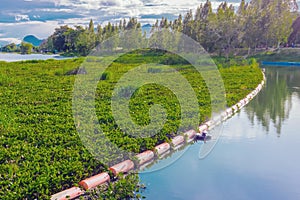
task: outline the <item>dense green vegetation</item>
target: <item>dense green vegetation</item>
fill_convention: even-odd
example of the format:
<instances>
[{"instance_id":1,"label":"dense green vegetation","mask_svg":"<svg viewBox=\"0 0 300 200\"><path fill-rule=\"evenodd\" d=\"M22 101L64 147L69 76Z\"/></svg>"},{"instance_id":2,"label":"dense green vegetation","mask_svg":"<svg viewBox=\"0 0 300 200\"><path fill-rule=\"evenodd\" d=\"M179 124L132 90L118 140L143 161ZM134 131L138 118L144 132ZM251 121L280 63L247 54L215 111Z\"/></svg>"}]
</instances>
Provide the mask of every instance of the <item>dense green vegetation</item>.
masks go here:
<instances>
[{"instance_id":1,"label":"dense green vegetation","mask_svg":"<svg viewBox=\"0 0 300 200\"><path fill-rule=\"evenodd\" d=\"M74 59L59 61L52 60L44 61L28 61L12 63L0 62L0 138L0 196L5 199L19 199L23 198L32 199L36 198L43 199L48 198L52 194L68 188L85 178L97 173L107 170L107 166L102 165L84 147L76 131L72 113L72 94L75 76L66 74L80 66L84 59ZM143 59L150 62L154 59L153 54L144 55L131 53L119 58L108 69L99 84L97 95L97 107L107 112L97 112L98 119L112 141L122 148L136 152L146 149L151 149L154 145L166 140L170 137L170 133L175 132L177 127L180 113L178 106L173 107L177 101L175 96L167 89L154 84L143 87L136 93L131 101L131 112L136 122L140 124L147 124L149 119L148 110L153 103L162 103L168 111L168 120L162 131L152 138L138 139L122 135L112 118L108 100L115 83L126 71L144 62ZM262 79L262 75L256 63L252 61L244 61L248 66L235 66L224 68L219 66L226 87L228 107L249 93ZM170 66L181 70L182 75L187 77L197 94L202 115L201 121L210 116L210 101L205 84L200 76L187 64ZM163 62L170 56L165 54L161 54L154 58ZM148 73L156 73L157 68L152 70ZM110 189L117 192L119 189Z\"/></svg>"},{"instance_id":2,"label":"dense green vegetation","mask_svg":"<svg viewBox=\"0 0 300 200\"><path fill-rule=\"evenodd\" d=\"M22 54L30 54L34 51L38 51L38 47L33 46L31 43L23 42L19 45L17 45L13 43L6 45L5 46L0 48L0 51L7 52L18 52Z\"/></svg>"}]
</instances>

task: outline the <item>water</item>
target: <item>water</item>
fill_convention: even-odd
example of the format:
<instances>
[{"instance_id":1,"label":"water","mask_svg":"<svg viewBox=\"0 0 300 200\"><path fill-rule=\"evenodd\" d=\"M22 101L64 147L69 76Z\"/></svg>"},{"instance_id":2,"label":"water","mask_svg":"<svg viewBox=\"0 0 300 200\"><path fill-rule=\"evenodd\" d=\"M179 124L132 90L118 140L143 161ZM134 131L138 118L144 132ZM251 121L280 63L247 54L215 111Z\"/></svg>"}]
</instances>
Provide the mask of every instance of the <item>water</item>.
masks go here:
<instances>
[{"instance_id":1,"label":"water","mask_svg":"<svg viewBox=\"0 0 300 200\"><path fill-rule=\"evenodd\" d=\"M300 68L288 68L270 67L266 69L267 82L266 86L260 94L247 106L239 113L224 124L221 138L209 156L202 160L198 159L199 148L204 144L200 143L192 145L176 162L169 166L160 170L153 172L140 174L141 182L145 184L147 188L141 194L148 199L180 199L197 200L201 199L220 200L231 200L270 199L274 200L279 199L300 199L300 162L299 158L300 148L300 134L299 130L300 124ZM158 165L156 165L149 169L150 171Z\"/></svg>"},{"instance_id":2,"label":"water","mask_svg":"<svg viewBox=\"0 0 300 200\"><path fill-rule=\"evenodd\" d=\"M13 53L1 53L0 51L0 61L13 62L17 61L32 60L39 60L56 59L68 59L65 57L57 55L53 55L37 54L32 54L24 55Z\"/></svg>"}]
</instances>

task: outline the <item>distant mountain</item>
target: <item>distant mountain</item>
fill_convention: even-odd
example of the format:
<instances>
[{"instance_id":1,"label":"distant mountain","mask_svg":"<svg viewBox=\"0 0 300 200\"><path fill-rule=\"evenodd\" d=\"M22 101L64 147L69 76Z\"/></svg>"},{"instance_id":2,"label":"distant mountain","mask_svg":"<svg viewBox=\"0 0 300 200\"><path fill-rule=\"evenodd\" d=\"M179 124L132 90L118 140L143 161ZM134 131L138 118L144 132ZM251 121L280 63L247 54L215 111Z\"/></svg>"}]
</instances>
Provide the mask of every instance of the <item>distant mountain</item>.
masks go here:
<instances>
[{"instance_id":1,"label":"distant mountain","mask_svg":"<svg viewBox=\"0 0 300 200\"><path fill-rule=\"evenodd\" d=\"M27 35L29 36L25 36L23 40L25 42L30 43L34 46L40 46L42 44L43 40L39 39L33 35Z\"/></svg>"},{"instance_id":2,"label":"distant mountain","mask_svg":"<svg viewBox=\"0 0 300 200\"><path fill-rule=\"evenodd\" d=\"M141 27L143 28L151 28L153 26L150 24L146 24Z\"/></svg>"},{"instance_id":3,"label":"distant mountain","mask_svg":"<svg viewBox=\"0 0 300 200\"><path fill-rule=\"evenodd\" d=\"M142 26L142 31L145 32L146 32L146 37L150 37L151 29L152 29L152 25L150 24L146 24Z\"/></svg>"}]
</instances>

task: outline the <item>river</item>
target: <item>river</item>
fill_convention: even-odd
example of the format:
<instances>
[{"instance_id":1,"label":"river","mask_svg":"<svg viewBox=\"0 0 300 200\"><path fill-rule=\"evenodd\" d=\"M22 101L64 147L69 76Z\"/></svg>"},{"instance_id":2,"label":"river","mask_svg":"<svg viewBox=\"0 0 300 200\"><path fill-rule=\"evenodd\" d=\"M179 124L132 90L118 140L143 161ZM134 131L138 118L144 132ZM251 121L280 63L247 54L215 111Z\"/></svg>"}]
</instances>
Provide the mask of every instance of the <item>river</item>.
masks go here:
<instances>
[{"instance_id":1,"label":"river","mask_svg":"<svg viewBox=\"0 0 300 200\"><path fill-rule=\"evenodd\" d=\"M67 59L67 57L59 56L61 55L49 54L51 55L43 54L28 54L24 55L15 53L1 53L0 51L0 61L13 62L17 61L34 60L39 60L56 59Z\"/></svg>"},{"instance_id":2,"label":"river","mask_svg":"<svg viewBox=\"0 0 300 200\"><path fill-rule=\"evenodd\" d=\"M280 199L300 199L300 162L299 158L300 148L300 68L282 67L266 67L267 83L262 92L237 114L223 124L222 135L212 152L204 159L198 159L199 150L203 143L198 143L191 145L181 157L174 163L159 170L152 171L173 157L168 158L153 166L149 169L140 173L140 180L147 188L140 194L151 200L166 199L208 200L221 200Z\"/></svg>"}]
</instances>

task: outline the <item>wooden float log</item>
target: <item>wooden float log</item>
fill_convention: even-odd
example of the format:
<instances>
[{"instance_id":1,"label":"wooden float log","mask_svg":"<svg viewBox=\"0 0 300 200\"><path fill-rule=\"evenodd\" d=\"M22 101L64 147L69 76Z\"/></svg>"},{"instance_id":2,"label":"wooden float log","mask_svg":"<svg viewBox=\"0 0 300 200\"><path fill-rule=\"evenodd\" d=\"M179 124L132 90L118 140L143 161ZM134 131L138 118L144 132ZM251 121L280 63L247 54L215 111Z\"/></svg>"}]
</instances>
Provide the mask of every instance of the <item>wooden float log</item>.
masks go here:
<instances>
[{"instance_id":1,"label":"wooden float log","mask_svg":"<svg viewBox=\"0 0 300 200\"><path fill-rule=\"evenodd\" d=\"M205 123L208 127L209 128L213 127L214 125L214 121L212 120L210 120Z\"/></svg>"},{"instance_id":2,"label":"wooden float log","mask_svg":"<svg viewBox=\"0 0 300 200\"><path fill-rule=\"evenodd\" d=\"M230 117L228 116L227 112L223 112L221 115L222 122L223 121L224 121Z\"/></svg>"},{"instance_id":3,"label":"wooden float log","mask_svg":"<svg viewBox=\"0 0 300 200\"><path fill-rule=\"evenodd\" d=\"M232 108L234 113L238 111L239 109L237 105L236 105L232 106Z\"/></svg>"},{"instance_id":4,"label":"wooden float log","mask_svg":"<svg viewBox=\"0 0 300 200\"><path fill-rule=\"evenodd\" d=\"M208 126L205 124L201 125L199 128L199 132L201 133L208 130Z\"/></svg>"},{"instance_id":5,"label":"wooden float log","mask_svg":"<svg viewBox=\"0 0 300 200\"><path fill-rule=\"evenodd\" d=\"M187 138L187 142L189 142L193 141L196 134L196 131L194 130L190 130L184 133L184 134Z\"/></svg>"},{"instance_id":6,"label":"wooden float log","mask_svg":"<svg viewBox=\"0 0 300 200\"><path fill-rule=\"evenodd\" d=\"M248 99L249 102L253 97L252 94L248 94L246 98Z\"/></svg>"},{"instance_id":7,"label":"wooden float log","mask_svg":"<svg viewBox=\"0 0 300 200\"><path fill-rule=\"evenodd\" d=\"M177 136L172 139L172 143L173 147L179 146L181 144L185 142L183 141L185 141L183 136L179 135L180 136Z\"/></svg>"},{"instance_id":8,"label":"wooden float log","mask_svg":"<svg viewBox=\"0 0 300 200\"><path fill-rule=\"evenodd\" d=\"M170 144L165 142L166 143L163 143L159 145L157 145L154 149L154 150L158 156L161 155L170 150L171 147Z\"/></svg>"},{"instance_id":9,"label":"wooden float log","mask_svg":"<svg viewBox=\"0 0 300 200\"><path fill-rule=\"evenodd\" d=\"M150 161L154 158L154 152L149 150L146 151L136 155L135 157L137 158L139 162L139 163L137 164L142 165Z\"/></svg>"},{"instance_id":10,"label":"wooden float log","mask_svg":"<svg viewBox=\"0 0 300 200\"><path fill-rule=\"evenodd\" d=\"M120 173L127 173L131 170L134 169L134 165L133 161L129 160L126 160L113 166L109 168L110 172L111 170L112 172L115 176L119 174Z\"/></svg>"},{"instance_id":11,"label":"wooden float log","mask_svg":"<svg viewBox=\"0 0 300 200\"><path fill-rule=\"evenodd\" d=\"M97 187L98 186L110 181L110 177L108 173L104 172L86 179L81 181L79 184L81 186L86 190L92 189Z\"/></svg>"},{"instance_id":12,"label":"wooden float log","mask_svg":"<svg viewBox=\"0 0 300 200\"><path fill-rule=\"evenodd\" d=\"M237 105L239 109L243 107L243 103L239 102L238 104L237 102Z\"/></svg>"},{"instance_id":13,"label":"wooden float log","mask_svg":"<svg viewBox=\"0 0 300 200\"><path fill-rule=\"evenodd\" d=\"M232 116L233 112L232 108L228 108L227 110L226 108L226 112L228 117Z\"/></svg>"}]
</instances>

